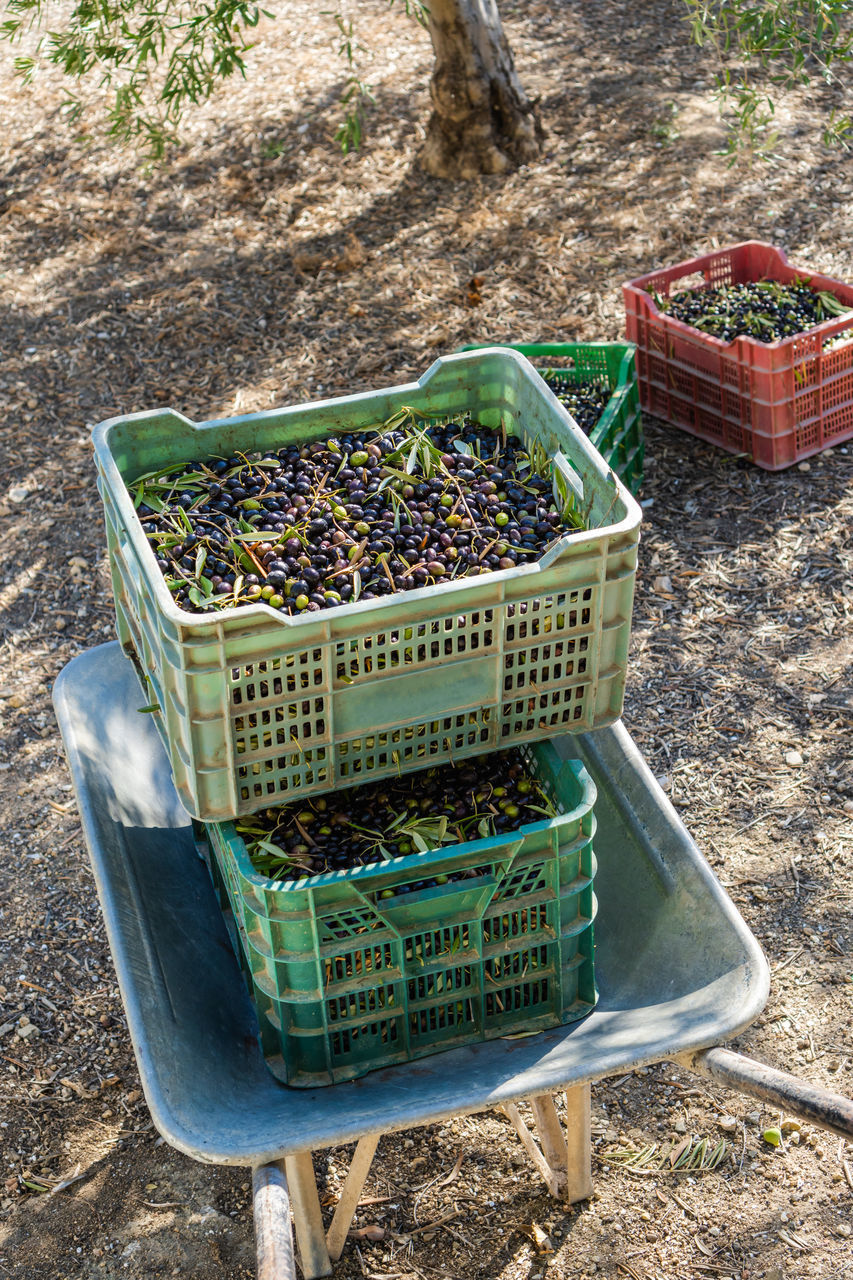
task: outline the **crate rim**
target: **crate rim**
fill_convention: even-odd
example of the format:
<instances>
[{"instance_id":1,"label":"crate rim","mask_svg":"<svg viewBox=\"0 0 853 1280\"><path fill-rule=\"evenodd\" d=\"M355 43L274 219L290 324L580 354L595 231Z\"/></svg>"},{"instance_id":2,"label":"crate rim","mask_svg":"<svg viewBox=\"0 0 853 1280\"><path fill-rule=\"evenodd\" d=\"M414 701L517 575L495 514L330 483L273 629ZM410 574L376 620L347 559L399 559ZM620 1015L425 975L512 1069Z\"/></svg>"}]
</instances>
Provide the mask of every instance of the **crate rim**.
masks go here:
<instances>
[{"instance_id":1,"label":"crate rim","mask_svg":"<svg viewBox=\"0 0 853 1280\"><path fill-rule=\"evenodd\" d=\"M570 348L619 349L626 353L636 353L637 344L627 339L621 340L608 340L587 341L575 340L560 342L523 342L505 343L496 341L480 344L465 344L454 354L498 348L502 350L516 352L530 361L529 351L533 353L534 359L538 360L541 354L545 354L546 349L552 350Z\"/></svg>"},{"instance_id":2,"label":"crate rim","mask_svg":"<svg viewBox=\"0 0 853 1280\"><path fill-rule=\"evenodd\" d=\"M334 609L287 615L260 601L234 608L193 613L179 607L168 589L131 498L128 484L121 475L108 443L111 432L119 426L170 415L195 431L204 431L227 426L233 428L275 416L288 417L334 405L343 410L373 393L361 392L241 415L198 422L177 410L167 407L114 416L99 423L92 429L92 441L98 461L111 485L111 494L135 549L149 567L149 583L164 617L177 626L196 628L233 618L273 621L286 628L316 627L320 620L333 632L335 618L352 625L361 618L378 619L371 625L381 625L381 614L398 610L401 597L407 602L434 601L439 589L451 609L454 595L486 580L495 583L532 576L541 570L541 557L533 564L471 576L462 575L451 582L434 584L404 592L395 592L375 600L350 602ZM590 466L599 473L601 480L615 488L615 496L623 502L626 514L621 521L588 530L575 530L562 535L555 545L577 545L606 532L610 537L634 531L642 521L642 510L633 495L617 474L602 459L564 407L555 399L557 407ZM495 353L518 364L524 377L540 379L538 373L527 358L510 349L496 345L469 352L461 351L436 359L418 380L381 389L390 395L399 396L424 388L446 365L473 360Z\"/></svg>"},{"instance_id":3,"label":"crate rim","mask_svg":"<svg viewBox=\"0 0 853 1280\"><path fill-rule=\"evenodd\" d=\"M509 850L509 858L519 851L524 837L544 831L557 830L562 826L576 822L589 813L592 829L588 835L578 835L561 848L567 850L594 840L596 826L594 808L597 797L597 788L585 766L577 759L561 760L546 739L540 743L524 744L530 748L536 747L550 752L561 766L569 766L581 790L581 798L572 810L549 819L524 824L505 834L465 841L428 850L429 855L434 856L429 874L434 874L436 863L460 857L460 851L488 856L489 851ZM289 893L328 888L344 882L351 883L392 872L399 874L417 870L424 853L414 853L338 871L328 872L291 882L267 877L255 869L248 854L245 841L236 830L236 819L231 818L203 824L217 829L223 841L227 842L238 870L245 880L257 890ZM286 803L299 803L295 800Z\"/></svg>"},{"instance_id":4,"label":"crate rim","mask_svg":"<svg viewBox=\"0 0 853 1280\"><path fill-rule=\"evenodd\" d=\"M815 276L824 273L800 267L790 261L784 250L764 241L748 240L666 267L661 267L625 283L622 289L642 293L646 299L652 317L661 319L688 338L700 333L703 344L707 342L722 350L728 349L739 343L774 351L789 346L796 341L805 337L818 336L833 327L837 327L844 315L825 320L807 330L770 342L764 342L749 335L737 335L728 342L696 328L660 309L646 286L650 281L664 273L684 267L701 270L698 264L711 257L752 247L772 250L781 259L781 264L796 272L807 283ZM847 341L838 344L838 350L853 342L852 335ZM845 327L853 328L853 305L849 312L851 324Z\"/></svg>"},{"instance_id":5,"label":"crate rim","mask_svg":"<svg viewBox=\"0 0 853 1280\"><path fill-rule=\"evenodd\" d=\"M606 437L623 407L636 386L636 375L632 384L627 380L631 371L636 369L637 343L627 340L619 340L550 342L524 342L500 344L501 349L518 353L535 364L536 371L544 383L549 373L574 372L557 367L543 366L541 362L550 354L571 357L576 350L612 352L619 354L620 362L616 386L611 388L608 402L600 417L588 433L582 433L598 451L607 446ZM554 398L576 427L581 430L575 420L546 382L547 393ZM481 351L495 344L467 344L458 350L462 352ZM612 474L624 484L621 476L612 463L608 463Z\"/></svg>"}]
</instances>

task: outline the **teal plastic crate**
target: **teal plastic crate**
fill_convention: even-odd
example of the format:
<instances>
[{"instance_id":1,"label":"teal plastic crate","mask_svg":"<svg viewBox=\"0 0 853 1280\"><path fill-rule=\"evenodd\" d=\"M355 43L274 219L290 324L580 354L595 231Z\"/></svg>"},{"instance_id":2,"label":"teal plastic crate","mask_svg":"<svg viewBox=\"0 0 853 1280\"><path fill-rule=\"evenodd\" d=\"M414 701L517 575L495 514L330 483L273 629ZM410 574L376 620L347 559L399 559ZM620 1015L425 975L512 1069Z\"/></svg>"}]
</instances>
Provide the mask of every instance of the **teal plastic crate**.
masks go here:
<instances>
[{"instance_id":1,"label":"teal plastic crate","mask_svg":"<svg viewBox=\"0 0 853 1280\"><path fill-rule=\"evenodd\" d=\"M564 758L550 742L523 749L530 770L550 793L562 814L502 835L292 882L270 880L253 870L244 842L231 822L196 826L257 1008L262 1048L272 1073L290 1085L309 1087L350 1080L379 1067L410 1061L447 1048L558 1026L585 1016L597 1002L593 960L595 784L579 761ZM434 887L404 891L410 884L462 870L468 877Z\"/></svg>"},{"instance_id":2,"label":"teal plastic crate","mask_svg":"<svg viewBox=\"0 0 853 1280\"><path fill-rule=\"evenodd\" d=\"M590 730L618 719L623 703L641 511L521 354L497 348L439 359L418 382L354 396L198 424L168 409L105 421L95 429L94 440L120 641L143 679L142 705L153 705L181 800L193 817L212 822L280 802L564 732ZM383 424L403 405L429 418L464 415L542 445L588 515L589 529L566 532L536 563L292 617L260 603L206 614L187 613L173 602L126 487L141 474L204 456L258 451Z\"/></svg>"},{"instance_id":3,"label":"teal plastic crate","mask_svg":"<svg viewBox=\"0 0 853 1280\"><path fill-rule=\"evenodd\" d=\"M608 388L611 393L609 403L588 436L591 442L633 495L638 495L643 481L644 440L634 344L601 342L589 344L572 343L558 344L507 344L507 349L519 352L532 361L544 379L554 372L576 384L590 383ZM465 346L464 351L483 349L476 346Z\"/></svg>"}]
</instances>

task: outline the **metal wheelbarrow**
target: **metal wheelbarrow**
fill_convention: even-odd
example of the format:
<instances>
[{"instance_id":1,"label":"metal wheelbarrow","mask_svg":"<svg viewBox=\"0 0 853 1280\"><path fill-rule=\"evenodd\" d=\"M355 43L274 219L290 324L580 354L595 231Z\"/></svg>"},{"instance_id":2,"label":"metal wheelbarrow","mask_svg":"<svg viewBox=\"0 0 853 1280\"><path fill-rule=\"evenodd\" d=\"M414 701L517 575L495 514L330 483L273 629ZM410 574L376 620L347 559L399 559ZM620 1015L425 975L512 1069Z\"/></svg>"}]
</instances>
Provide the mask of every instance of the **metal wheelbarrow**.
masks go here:
<instances>
[{"instance_id":1,"label":"metal wheelbarrow","mask_svg":"<svg viewBox=\"0 0 853 1280\"><path fill-rule=\"evenodd\" d=\"M769 970L761 949L721 887L622 725L557 740L562 752L582 759L598 787L596 965L600 1002L583 1021L528 1037L490 1041L375 1072L351 1083L310 1090L288 1088L273 1077L260 1054L255 1016L206 867L198 855L190 819L179 802L155 724L138 710L141 696L135 672L116 642L74 657L55 683L54 700L147 1105L165 1141L201 1162L252 1167L259 1280L289 1280L295 1273L292 1222L306 1279L332 1274L332 1262L340 1256L380 1135L499 1107L508 1115L551 1194L574 1203L591 1193L590 1082L668 1058L842 1136L853 1137L853 1102L719 1046L754 1021L769 996ZM324 1230L310 1152L349 1141L358 1143L330 1228ZM532 1102L539 1142L515 1107L522 1098ZM552 1097L564 1089L568 1127L562 1129Z\"/></svg>"}]
</instances>

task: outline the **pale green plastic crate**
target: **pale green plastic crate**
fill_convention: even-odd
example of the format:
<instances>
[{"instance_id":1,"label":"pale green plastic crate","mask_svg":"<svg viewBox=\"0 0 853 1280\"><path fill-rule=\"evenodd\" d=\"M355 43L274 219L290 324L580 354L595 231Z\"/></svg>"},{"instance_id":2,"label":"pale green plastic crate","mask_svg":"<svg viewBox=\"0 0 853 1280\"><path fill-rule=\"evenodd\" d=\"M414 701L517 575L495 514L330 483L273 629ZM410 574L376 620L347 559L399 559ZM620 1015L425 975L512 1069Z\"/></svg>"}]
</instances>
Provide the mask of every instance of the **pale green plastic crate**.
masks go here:
<instances>
[{"instance_id":1,"label":"pale green plastic crate","mask_svg":"<svg viewBox=\"0 0 853 1280\"><path fill-rule=\"evenodd\" d=\"M595 785L580 761L563 757L552 742L523 747L531 772L540 779L561 810L557 817L523 825L516 831L292 882L275 881L255 871L233 823L198 824L197 829L256 1006L262 1047L271 1071L292 1086L312 1087L350 1080L372 1070L466 1044L559 1026L586 1016L597 1002L593 957ZM464 879L422 888L423 880L463 872Z\"/></svg>"},{"instance_id":2,"label":"pale green plastic crate","mask_svg":"<svg viewBox=\"0 0 853 1280\"><path fill-rule=\"evenodd\" d=\"M202 821L229 818L287 799L415 769L567 731L586 731L617 720L623 703L641 511L522 355L496 348L441 358L414 384L197 425L171 409L111 419L94 429L95 448L120 642L133 657L170 757L177 791L188 811ZM175 605L136 515L126 484L147 471L206 456L263 450L381 424L405 404L426 417L470 414L483 424L542 443L589 514L589 529L566 533L536 564L286 618L263 603L198 616Z\"/></svg>"}]
</instances>

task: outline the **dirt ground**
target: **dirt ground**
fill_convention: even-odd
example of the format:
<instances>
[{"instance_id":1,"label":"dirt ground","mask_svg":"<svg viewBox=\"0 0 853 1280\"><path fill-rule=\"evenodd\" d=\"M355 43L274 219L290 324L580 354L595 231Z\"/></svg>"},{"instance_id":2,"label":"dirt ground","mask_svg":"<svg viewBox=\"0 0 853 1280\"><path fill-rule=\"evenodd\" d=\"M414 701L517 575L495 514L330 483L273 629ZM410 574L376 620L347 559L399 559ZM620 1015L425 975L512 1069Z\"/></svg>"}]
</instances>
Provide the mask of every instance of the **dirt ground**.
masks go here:
<instances>
[{"instance_id":1,"label":"dirt ground","mask_svg":"<svg viewBox=\"0 0 853 1280\"><path fill-rule=\"evenodd\" d=\"M355 11L376 96L364 152L342 159L335 151L336 101L343 75L329 18L301 2L261 29L248 80L231 85L191 120L184 148L154 173L67 122L60 79L47 73L30 92L13 79L7 50L0 72L5 178L0 192L3 454L0 518L6 552L0 574L0 1090L0 1276L23 1280L172 1276L232 1280L254 1274L249 1172L201 1166L170 1150L153 1130L140 1089L51 704L51 683L69 658L115 634L89 427L107 416L167 404L199 420L407 380L468 341L620 339L624 333L621 282L711 248L755 237L783 246L793 262L853 282L853 164L820 148L823 97L800 98L780 110L779 160L753 172L725 166L703 57L688 46L677 3L507 6L506 27L523 81L538 103L547 139L540 162L508 177L452 186L423 178L413 161L428 113L429 44L401 12L361 5ZM773 475L647 418L644 518L625 722L766 953L774 976L767 1008L735 1047L849 1096L853 1005L851 721L853 717L853 442ZM549 1199L502 1115L477 1116L383 1139L355 1226L336 1274L347 1280L421 1277L802 1280L853 1275L853 1151L813 1126L787 1127L777 1148L761 1134L789 1118L665 1063L593 1086L594 1198L572 1209ZM728 1143L714 1171L632 1173L612 1153L678 1143ZM316 1155L326 1206L333 1206L350 1150ZM95 121L99 95L93 90L81 127Z\"/></svg>"}]
</instances>

